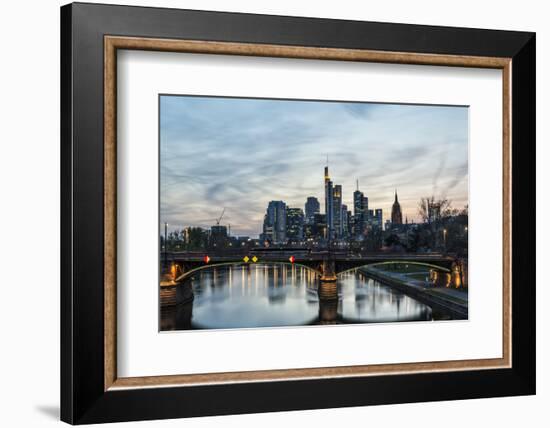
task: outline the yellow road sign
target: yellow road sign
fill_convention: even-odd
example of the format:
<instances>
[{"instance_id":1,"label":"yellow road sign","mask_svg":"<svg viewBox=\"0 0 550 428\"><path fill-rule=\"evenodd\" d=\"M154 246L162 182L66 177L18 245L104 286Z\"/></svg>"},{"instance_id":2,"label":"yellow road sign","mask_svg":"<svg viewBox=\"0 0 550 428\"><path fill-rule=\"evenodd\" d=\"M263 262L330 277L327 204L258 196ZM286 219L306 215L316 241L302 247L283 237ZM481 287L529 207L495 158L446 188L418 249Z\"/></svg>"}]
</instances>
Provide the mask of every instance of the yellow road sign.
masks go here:
<instances>
[{"instance_id":1,"label":"yellow road sign","mask_svg":"<svg viewBox=\"0 0 550 428\"><path fill-rule=\"evenodd\" d=\"M254 257L253 255L252 260L255 264L258 260L259 259L255 256Z\"/></svg>"},{"instance_id":2,"label":"yellow road sign","mask_svg":"<svg viewBox=\"0 0 550 428\"><path fill-rule=\"evenodd\" d=\"M250 259L249 258L248 256L245 256L243 259L245 263L248 263Z\"/></svg>"}]
</instances>

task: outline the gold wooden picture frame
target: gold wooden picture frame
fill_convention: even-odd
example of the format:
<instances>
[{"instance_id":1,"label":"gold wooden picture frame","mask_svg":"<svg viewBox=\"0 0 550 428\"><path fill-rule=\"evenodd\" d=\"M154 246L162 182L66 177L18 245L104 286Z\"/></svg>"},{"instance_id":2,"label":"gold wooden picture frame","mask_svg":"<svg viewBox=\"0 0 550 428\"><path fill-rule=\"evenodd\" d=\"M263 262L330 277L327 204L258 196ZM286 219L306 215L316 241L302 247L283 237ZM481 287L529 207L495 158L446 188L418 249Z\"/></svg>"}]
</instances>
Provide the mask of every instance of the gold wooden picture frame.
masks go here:
<instances>
[{"instance_id":1,"label":"gold wooden picture frame","mask_svg":"<svg viewBox=\"0 0 550 428\"><path fill-rule=\"evenodd\" d=\"M105 123L105 290L105 390L112 388L132 388L180 385L210 384L317 378L417 373L458 370L509 368L511 363L511 271L510 194L511 190L510 135L511 112L510 105L511 58L444 55L307 47L184 40L178 40L109 36L105 36L104 42L105 50ZM502 70L503 114L503 225L503 320L502 327L503 341L502 358L396 364L367 365L298 369L267 370L259 371L120 378L116 374L116 171L116 75L117 53L120 49L220 55L238 55L268 57L405 64L489 68Z\"/></svg>"}]
</instances>

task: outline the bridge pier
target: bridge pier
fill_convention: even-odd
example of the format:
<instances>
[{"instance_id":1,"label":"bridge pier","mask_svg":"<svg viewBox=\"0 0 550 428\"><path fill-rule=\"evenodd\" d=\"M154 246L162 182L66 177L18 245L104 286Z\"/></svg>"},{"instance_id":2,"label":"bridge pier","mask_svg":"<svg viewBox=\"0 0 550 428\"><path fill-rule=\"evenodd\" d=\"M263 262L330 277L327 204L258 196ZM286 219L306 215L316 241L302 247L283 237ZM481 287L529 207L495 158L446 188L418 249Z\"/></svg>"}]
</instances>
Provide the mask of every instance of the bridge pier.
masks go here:
<instances>
[{"instance_id":1,"label":"bridge pier","mask_svg":"<svg viewBox=\"0 0 550 428\"><path fill-rule=\"evenodd\" d=\"M338 300L320 300L319 305L319 323L323 325L336 324L338 320Z\"/></svg>"},{"instance_id":2,"label":"bridge pier","mask_svg":"<svg viewBox=\"0 0 550 428\"><path fill-rule=\"evenodd\" d=\"M321 265L321 269L322 275L321 274L318 290L318 296L321 301L337 301L338 299L337 279L335 271L335 261L328 259L324 259Z\"/></svg>"},{"instance_id":3,"label":"bridge pier","mask_svg":"<svg viewBox=\"0 0 550 428\"><path fill-rule=\"evenodd\" d=\"M321 280L319 284L318 291L318 296L321 301L331 301L338 300L338 296L337 281L323 281Z\"/></svg>"},{"instance_id":4,"label":"bridge pier","mask_svg":"<svg viewBox=\"0 0 550 428\"><path fill-rule=\"evenodd\" d=\"M335 268L335 264L334 260L327 260L323 260L321 264L321 274L322 272L321 278L320 278L322 282L336 282L337 279L336 274Z\"/></svg>"}]
</instances>

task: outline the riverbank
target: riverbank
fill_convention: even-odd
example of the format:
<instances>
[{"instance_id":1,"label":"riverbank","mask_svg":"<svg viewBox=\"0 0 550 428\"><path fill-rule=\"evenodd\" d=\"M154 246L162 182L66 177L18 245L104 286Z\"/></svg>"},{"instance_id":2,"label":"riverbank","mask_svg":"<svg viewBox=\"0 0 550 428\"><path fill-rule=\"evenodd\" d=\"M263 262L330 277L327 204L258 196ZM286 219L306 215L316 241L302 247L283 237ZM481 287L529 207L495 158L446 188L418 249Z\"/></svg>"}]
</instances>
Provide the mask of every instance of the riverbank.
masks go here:
<instances>
[{"instance_id":1,"label":"riverbank","mask_svg":"<svg viewBox=\"0 0 550 428\"><path fill-rule=\"evenodd\" d=\"M452 319L468 319L468 292L449 288L436 288L431 286L427 286L425 281L420 280L402 273L390 272L367 266L357 270L360 274L378 281L398 290L403 293L431 307L435 310L444 312L450 315Z\"/></svg>"}]
</instances>

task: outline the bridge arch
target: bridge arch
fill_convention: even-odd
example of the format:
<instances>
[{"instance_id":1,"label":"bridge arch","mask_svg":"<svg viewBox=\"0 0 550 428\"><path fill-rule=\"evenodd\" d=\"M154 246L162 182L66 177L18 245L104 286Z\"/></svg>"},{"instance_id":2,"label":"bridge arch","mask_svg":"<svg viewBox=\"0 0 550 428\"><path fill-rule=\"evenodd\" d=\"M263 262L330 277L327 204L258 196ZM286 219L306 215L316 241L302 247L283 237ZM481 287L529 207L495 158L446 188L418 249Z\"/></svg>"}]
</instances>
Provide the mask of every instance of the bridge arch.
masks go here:
<instances>
[{"instance_id":1,"label":"bridge arch","mask_svg":"<svg viewBox=\"0 0 550 428\"><path fill-rule=\"evenodd\" d=\"M361 265L348 268L338 272L337 275L354 271L360 268L368 266L377 267L375 266L394 264L419 265L418 266L426 267L447 273L451 273L451 269L441 266L426 262L414 261L398 260L393 261L386 261L380 262L368 263Z\"/></svg>"},{"instance_id":2,"label":"bridge arch","mask_svg":"<svg viewBox=\"0 0 550 428\"><path fill-rule=\"evenodd\" d=\"M246 263L242 261L233 261L229 262L222 262L218 263L206 264L201 266L195 267L185 272L174 280L178 283L183 281L191 276L196 273L203 270L216 268L222 266L253 266L276 265L294 266L304 268L314 273L319 276L323 275L320 270L308 265L300 263L293 263L282 261L263 261L255 263Z\"/></svg>"}]
</instances>

